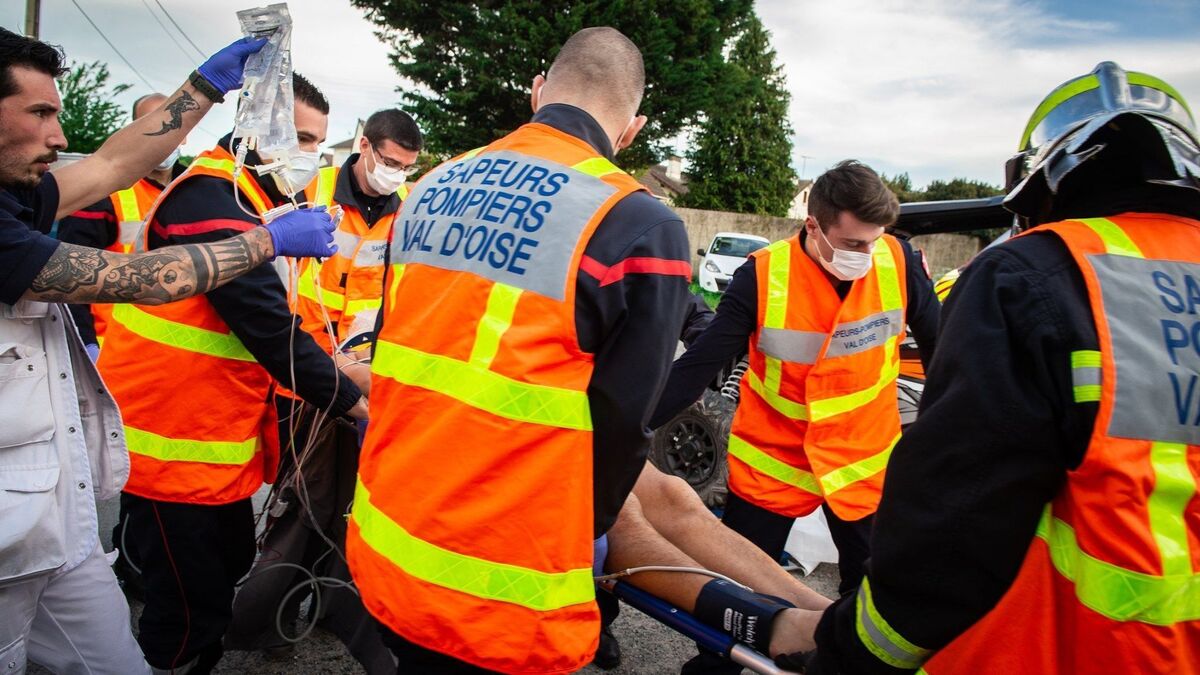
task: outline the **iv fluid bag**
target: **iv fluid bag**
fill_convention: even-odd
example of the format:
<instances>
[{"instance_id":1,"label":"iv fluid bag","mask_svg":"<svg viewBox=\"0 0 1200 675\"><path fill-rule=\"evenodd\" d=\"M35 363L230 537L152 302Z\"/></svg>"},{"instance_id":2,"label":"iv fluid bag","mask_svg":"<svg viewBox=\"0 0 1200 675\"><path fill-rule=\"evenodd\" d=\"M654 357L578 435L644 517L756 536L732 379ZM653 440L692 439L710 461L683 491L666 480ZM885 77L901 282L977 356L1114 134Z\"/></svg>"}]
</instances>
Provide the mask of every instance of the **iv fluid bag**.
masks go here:
<instances>
[{"instance_id":1,"label":"iv fluid bag","mask_svg":"<svg viewBox=\"0 0 1200 675\"><path fill-rule=\"evenodd\" d=\"M239 107L235 119L235 136L245 139L257 138L255 149L262 153L284 157L295 154L299 149L294 118L294 104L292 82L292 65L290 52L292 23L286 3L278 3L264 7L239 11L237 15L243 34L249 37L260 38L265 37L269 40L260 51L250 56L244 68L244 85L239 96Z\"/></svg>"}]
</instances>

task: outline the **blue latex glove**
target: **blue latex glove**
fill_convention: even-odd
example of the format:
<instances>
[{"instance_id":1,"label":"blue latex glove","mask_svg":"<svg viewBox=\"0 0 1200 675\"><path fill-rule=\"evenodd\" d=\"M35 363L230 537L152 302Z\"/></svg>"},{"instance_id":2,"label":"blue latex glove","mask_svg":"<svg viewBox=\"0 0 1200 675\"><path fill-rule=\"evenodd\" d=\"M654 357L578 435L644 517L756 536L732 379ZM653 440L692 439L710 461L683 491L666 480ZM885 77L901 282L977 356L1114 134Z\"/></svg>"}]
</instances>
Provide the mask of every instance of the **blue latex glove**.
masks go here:
<instances>
[{"instance_id":1,"label":"blue latex glove","mask_svg":"<svg viewBox=\"0 0 1200 675\"><path fill-rule=\"evenodd\" d=\"M89 343L85 345L85 349L92 362L95 363L97 362L100 352L100 348L98 344L93 343Z\"/></svg>"},{"instance_id":2,"label":"blue latex glove","mask_svg":"<svg viewBox=\"0 0 1200 675\"><path fill-rule=\"evenodd\" d=\"M249 56L259 51L267 42L266 38L253 38L243 37L215 53L202 65L197 70L205 79L217 89L224 93L240 88L243 83L243 71L247 60Z\"/></svg>"},{"instance_id":3,"label":"blue latex glove","mask_svg":"<svg viewBox=\"0 0 1200 675\"><path fill-rule=\"evenodd\" d=\"M314 209L299 209L280 216L265 225L271 236L274 248L275 256L300 257L327 257L338 251L333 239L335 225L325 207L321 206Z\"/></svg>"}]
</instances>

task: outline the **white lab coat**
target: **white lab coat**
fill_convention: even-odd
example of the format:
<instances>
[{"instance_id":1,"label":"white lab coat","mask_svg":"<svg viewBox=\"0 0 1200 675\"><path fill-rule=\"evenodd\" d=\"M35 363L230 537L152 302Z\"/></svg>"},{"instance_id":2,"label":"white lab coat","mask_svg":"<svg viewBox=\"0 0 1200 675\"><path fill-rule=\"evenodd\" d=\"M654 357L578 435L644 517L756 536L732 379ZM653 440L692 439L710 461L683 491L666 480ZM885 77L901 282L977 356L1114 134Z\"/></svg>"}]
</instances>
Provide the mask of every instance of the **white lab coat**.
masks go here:
<instances>
[{"instance_id":1,"label":"white lab coat","mask_svg":"<svg viewBox=\"0 0 1200 675\"><path fill-rule=\"evenodd\" d=\"M129 461L119 412L89 357L64 305L24 301L11 305L0 303L0 586L42 574L67 571L87 558L97 546L98 530L95 500L116 497L129 475Z\"/></svg>"}]
</instances>

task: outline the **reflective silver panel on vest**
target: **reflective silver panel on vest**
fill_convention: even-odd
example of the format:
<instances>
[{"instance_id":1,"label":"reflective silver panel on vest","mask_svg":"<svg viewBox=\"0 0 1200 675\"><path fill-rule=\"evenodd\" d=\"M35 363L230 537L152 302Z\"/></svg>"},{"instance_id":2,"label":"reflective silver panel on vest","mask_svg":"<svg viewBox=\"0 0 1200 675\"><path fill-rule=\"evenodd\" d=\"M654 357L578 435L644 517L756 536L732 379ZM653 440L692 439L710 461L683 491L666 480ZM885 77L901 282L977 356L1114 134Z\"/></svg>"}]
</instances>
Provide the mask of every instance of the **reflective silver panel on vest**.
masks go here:
<instances>
[{"instance_id":1,"label":"reflective silver panel on vest","mask_svg":"<svg viewBox=\"0 0 1200 675\"><path fill-rule=\"evenodd\" d=\"M137 237L142 226L142 221L121 221L118 225L118 241L122 244L128 246L133 244Z\"/></svg>"},{"instance_id":2,"label":"reflective silver panel on vest","mask_svg":"<svg viewBox=\"0 0 1200 675\"><path fill-rule=\"evenodd\" d=\"M760 329L757 344L757 349L768 356L784 361L803 364L814 364L827 337L825 333L764 327Z\"/></svg>"},{"instance_id":3,"label":"reflective silver panel on vest","mask_svg":"<svg viewBox=\"0 0 1200 675\"><path fill-rule=\"evenodd\" d=\"M1113 255L1088 256L1100 282L1105 314L1109 324L1116 370L1115 397L1108 435L1121 438L1200 444L1200 269L1200 265Z\"/></svg>"},{"instance_id":4,"label":"reflective silver panel on vest","mask_svg":"<svg viewBox=\"0 0 1200 675\"><path fill-rule=\"evenodd\" d=\"M588 221L616 189L602 181L558 163L510 151L499 151L440 166L420 181L395 218L389 259L391 263L419 263L450 270L474 273L485 278L560 300L564 299L571 258Z\"/></svg>"},{"instance_id":5,"label":"reflective silver panel on vest","mask_svg":"<svg viewBox=\"0 0 1200 675\"><path fill-rule=\"evenodd\" d=\"M840 324L833 331L828 349L825 354L826 358L844 356L859 353L877 347L882 347L889 338L900 334L903 327L903 310L891 310L869 316L857 321Z\"/></svg>"}]
</instances>

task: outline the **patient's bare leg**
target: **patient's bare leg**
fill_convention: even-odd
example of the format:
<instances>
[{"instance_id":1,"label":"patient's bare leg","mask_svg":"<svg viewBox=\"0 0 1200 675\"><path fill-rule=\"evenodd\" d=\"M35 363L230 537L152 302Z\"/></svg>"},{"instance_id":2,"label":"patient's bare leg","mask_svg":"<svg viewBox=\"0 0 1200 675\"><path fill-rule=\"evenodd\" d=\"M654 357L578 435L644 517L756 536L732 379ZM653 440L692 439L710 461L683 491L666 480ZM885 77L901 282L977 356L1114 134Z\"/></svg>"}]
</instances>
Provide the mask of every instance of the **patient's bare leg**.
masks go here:
<instances>
[{"instance_id":1,"label":"patient's bare leg","mask_svg":"<svg viewBox=\"0 0 1200 675\"><path fill-rule=\"evenodd\" d=\"M680 478L663 473L647 462L633 490L640 504L642 516L665 539L705 568L728 576L759 592L784 598L803 609L823 610L831 601L798 581L756 546L723 524L707 508L691 488Z\"/></svg>"}]
</instances>

